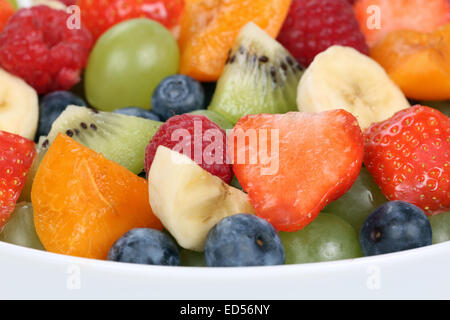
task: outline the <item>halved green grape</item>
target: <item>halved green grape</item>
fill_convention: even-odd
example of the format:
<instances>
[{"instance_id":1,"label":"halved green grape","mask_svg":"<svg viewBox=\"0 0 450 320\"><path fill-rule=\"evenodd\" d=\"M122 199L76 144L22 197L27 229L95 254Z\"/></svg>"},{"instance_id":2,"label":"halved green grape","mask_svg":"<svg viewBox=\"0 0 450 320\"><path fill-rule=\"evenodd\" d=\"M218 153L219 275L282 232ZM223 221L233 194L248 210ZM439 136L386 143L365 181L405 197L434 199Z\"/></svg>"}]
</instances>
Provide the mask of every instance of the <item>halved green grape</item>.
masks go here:
<instances>
[{"instance_id":1,"label":"halved green grape","mask_svg":"<svg viewBox=\"0 0 450 320\"><path fill-rule=\"evenodd\" d=\"M109 111L124 107L133 106L149 109L151 108L151 97L155 88L164 78L177 72L179 64L179 51L176 41L170 32L160 24L150 19L131 19L114 26L102 35L97 42L90 56L85 73L85 90L87 98L90 104L100 110Z\"/></svg>"},{"instance_id":2,"label":"halved green grape","mask_svg":"<svg viewBox=\"0 0 450 320\"><path fill-rule=\"evenodd\" d=\"M192 267L205 267L206 265L204 254L201 252L195 252L190 250L184 249L180 249L180 258L181 260L180 264L181 266Z\"/></svg>"},{"instance_id":3,"label":"halved green grape","mask_svg":"<svg viewBox=\"0 0 450 320\"><path fill-rule=\"evenodd\" d=\"M450 241L450 211L445 213L444 213L434 216L429 217L432 229L432 240L433 244L441 243L443 242Z\"/></svg>"},{"instance_id":4,"label":"halved green grape","mask_svg":"<svg viewBox=\"0 0 450 320\"><path fill-rule=\"evenodd\" d=\"M342 197L328 205L323 211L333 214L340 217L352 225L358 233L362 226L362 225L368 216L379 206L387 201L387 200L379 188L374 181L367 169L363 167L358 178L350 190Z\"/></svg>"},{"instance_id":5,"label":"halved green grape","mask_svg":"<svg viewBox=\"0 0 450 320\"><path fill-rule=\"evenodd\" d=\"M15 210L11 216L8 222L3 229L0 234L0 241L35 249L45 250L37 235L34 223L33 214L33 209L30 203L23 202L18 204L17 205Z\"/></svg>"},{"instance_id":6,"label":"halved green grape","mask_svg":"<svg viewBox=\"0 0 450 320\"><path fill-rule=\"evenodd\" d=\"M362 253L359 244L358 235L352 226L342 219L336 216L322 212L310 225L299 231L290 233L286 232L280 232L281 239L285 248L286 256L286 264L295 264L319 262L347 259L362 257Z\"/></svg>"},{"instance_id":7,"label":"halved green grape","mask_svg":"<svg viewBox=\"0 0 450 320\"><path fill-rule=\"evenodd\" d=\"M27 176L27 180L23 188L18 201L21 202L31 202L31 192L33 181L38 169L40 164L46 153L47 149L38 147L37 149L37 153L29 170ZM41 143L38 143L40 146L43 140L40 139ZM43 139L45 140L45 136Z\"/></svg>"}]
</instances>

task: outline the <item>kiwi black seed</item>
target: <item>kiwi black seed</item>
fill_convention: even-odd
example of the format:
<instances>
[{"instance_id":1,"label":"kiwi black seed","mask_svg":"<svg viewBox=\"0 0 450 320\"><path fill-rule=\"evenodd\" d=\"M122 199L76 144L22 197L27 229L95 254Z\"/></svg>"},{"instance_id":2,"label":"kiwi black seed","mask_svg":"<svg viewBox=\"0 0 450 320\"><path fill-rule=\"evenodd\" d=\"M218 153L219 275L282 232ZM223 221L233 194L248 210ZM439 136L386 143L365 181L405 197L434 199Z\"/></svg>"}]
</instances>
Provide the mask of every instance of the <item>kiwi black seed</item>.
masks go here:
<instances>
[{"instance_id":1,"label":"kiwi black seed","mask_svg":"<svg viewBox=\"0 0 450 320\"><path fill-rule=\"evenodd\" d=\"M50 132L47 138L41 138L39 146L41 148L47 149L59 133L63 133L99 153L101 153L107 158L118 163L133 172L137 174L141 172L143 168L146 146L158 129L161 123L150 120L120 114L105 112L99 112L83 107L69 106L59 117L53 124Z\"/></svg>"},{"instance_id":2,"label":"kiwi black seed","mask_svg":"<svg viewBox=\"0 0 450 320\"><path fill-rule=\"evenodd\" d=\"M256 25L251 23L243 28L228 56L224 70L217 84L216 90L209 109L224 116L230 122L235 123L242 117L248 114L267 113L284 113L297 110L296 103L297 87L304 70L285 48Z\"/></svg>"}]
</instances>

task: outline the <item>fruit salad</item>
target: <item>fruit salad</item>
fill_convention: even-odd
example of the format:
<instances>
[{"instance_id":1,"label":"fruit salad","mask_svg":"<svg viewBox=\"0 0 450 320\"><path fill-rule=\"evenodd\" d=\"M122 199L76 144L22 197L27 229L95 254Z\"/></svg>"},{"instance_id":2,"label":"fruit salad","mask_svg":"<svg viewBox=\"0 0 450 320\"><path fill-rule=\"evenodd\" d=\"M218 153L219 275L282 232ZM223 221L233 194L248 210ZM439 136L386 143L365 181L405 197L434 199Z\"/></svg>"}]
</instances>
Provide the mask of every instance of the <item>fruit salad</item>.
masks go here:
<instances>
[{"instance_id":1,"label":"fruit salad","mask_svg":"<svg viewBox=\"0 0 450 320\"><path fill-rule=\"evenodd\" d=\"M387 254L450 241L450 0L131 0L45 0L22 1L0 0L0 241L47 252L115 262L165 266L234 267L313 263Z\"/></svg>"}]
</instances>

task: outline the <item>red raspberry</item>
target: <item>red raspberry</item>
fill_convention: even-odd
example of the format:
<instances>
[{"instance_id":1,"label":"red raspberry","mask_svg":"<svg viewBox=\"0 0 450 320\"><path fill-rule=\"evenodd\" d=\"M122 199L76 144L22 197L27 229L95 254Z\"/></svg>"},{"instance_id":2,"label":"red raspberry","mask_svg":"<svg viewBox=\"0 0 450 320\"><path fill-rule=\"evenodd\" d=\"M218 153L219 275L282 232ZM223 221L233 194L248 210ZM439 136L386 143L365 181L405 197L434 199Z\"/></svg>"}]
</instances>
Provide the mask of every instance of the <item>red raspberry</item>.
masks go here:
<instances>
[{"instance_id":1,"label":"red raspberry","mask_svg":"<svg viewBox=\"0 0 450 320\"><path fill-rule=\"evenodd\" d=\"M316 55L333 45L340 45L352 47L367 55L369 54L369 49L354 13L352 5L346 0L293 0L290 10L278 37L278 41L286 47L297 60L301 64L306 67L311 63Z\"/></svg>"},{"instance_id":2,"label":"red raspberry","mask_svg":"<svg viewBox=\"0 0 450 320\"><path fill-rule=\"evenodd\" d=\"M77 0L58 0L63 3L67 6L75 5L76 1Z\"/></svg>"},{"instance_id":3,"label":"red raspberry","mask_svg":"<svg viewBox=\"0 0 450 320\"><path fill-rule=\"evenodd\" d=\"M231 182L233 175L231 165L227 164L226 143L226 132L213 122L206 117L199 115L183 114L171 118L161 126L150 142L146 149L145 170L148 173L155 156L158 147L161 145L177 151L188 156L204 169L212 174L217 176L227 183ZM189 135L180 137L178 133L182 134L184 129ZM218 157L220 161L214 162L216 158L216 151L219 152ZM183 153L183 150L190 150L190 155ZM217 142L213 137L220 137L221 141ZM210 145L214 142L214 148ZM173 135L176 130L176 135Z\"/></svg>"},{"instance_id":4,"label":"red raspberry","mask_svg":"<svg viewBox=\"0 0 450 320\"><path fill-rule=\"evenodd\" d=\"M10 19L0 36L0 66L7 71L22 78L40 94L58 90L67 90L80 81L80 74L87 62L88 56L93 43L92 38L88 30L84 28L71 30L67 27L68 14L61 10L55 10L45 6L38 6L27 9L21 9Z\"/></svg>"},{"instance_id":5,"label":"red raspberry","mask_svg":"<svg viewBox=\"0 0 450 320\"><path fill-rule=\"evenodd\" d=\"M162 24L167 28L176 31L184 6L184 0L94 0L78 0L77 5L81 8L82 21L91 32L95 39L99 37L112 26L128 19L145 17L157 21Z\"/></svg>"},{"instance_id":6,"label":"red raspberry","mask_svg":"<svg viewBox=\"0 0 450 320\"><path fill-rule=\"evenodd\" d=\"M401 111L388 120L372 125L365 133L365 150L364 163L377 184L388 199L406 201L423 209L427 215L434 215L450 210L450 119L445 115L434 109L418 105Z\"/></svg>"},{"instance_id":7,"label":"red raspberry","mask_svg":"<svg viewBox=\"0 0 450 320\"><path fill-rule=\"evenodd\" d=\"M0 131L0 231L4 225L5 225L14 209L17 201L27 179L27 175L36 154L35 146L33 142L15 134Z\"/></svg>"}]
</instances>

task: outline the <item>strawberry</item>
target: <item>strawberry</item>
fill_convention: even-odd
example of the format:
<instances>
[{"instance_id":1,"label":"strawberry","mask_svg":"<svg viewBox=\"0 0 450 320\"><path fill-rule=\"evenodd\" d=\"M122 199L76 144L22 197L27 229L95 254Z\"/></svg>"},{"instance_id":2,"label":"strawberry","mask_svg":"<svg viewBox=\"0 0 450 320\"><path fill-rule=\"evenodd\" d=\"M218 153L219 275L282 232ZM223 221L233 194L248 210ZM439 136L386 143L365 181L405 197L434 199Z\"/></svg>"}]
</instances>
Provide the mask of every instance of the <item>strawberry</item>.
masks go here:
<instances>
[{"instance_id":1,"label":"strawberry","mask_svg":"<svg viewBox=\"0 0 450 320\"><path fill-rule=\"evenodd\" d=\"M10 215L14 210L17 201L26 181L28 172L31 166L36 153L33 142L20 136L2 131L0 131L0 231L8 220Z\"/></svg>"},{"instance_id":2,"label":"strawberry","mask_svg":"<svg viewBox=\"0 0 450 320\"><path fill-rule=\"evenodd\" d=\"M400 200L409 202L423 209L427 215L434 215L450 210L450 121L448 117L435 109L418 105L399 112L386 121L375 124L365 131L365 150L364 163L385 196L390 200Z\"/></svg>"},{"instance_id":3,"label":"strawberry","mask_svg":"<svg viewBox=\"0 0 450 320\"><path fill-rule=\"evenodd\" d=\"M181 14L184 8L184 0L94 0L78 0L77 3L81 10L83 24L90 30L95 40L108 29L114 25L128 19L139 18L145 17L159 22L169 29L175 30L178 25Z\"/></svg>"},{"instance_id":4,"label":"strawberry","mask_svg":"<svg viewBox=\"0 0 450 320\"><path fill-rule=\"evenodd\" d=\"M315 114L294 112L285 114L268 114L250 115L240 119L229 136L229 147L230 157L233 161L233 170L243 188L247 192L257 215L272 223L279 231L298 231L313 221L324 207L347 192L358 177L363 159L363 136L357 120L354 116L343 110L333 110Z\"/></svg>"}]
</instances>

